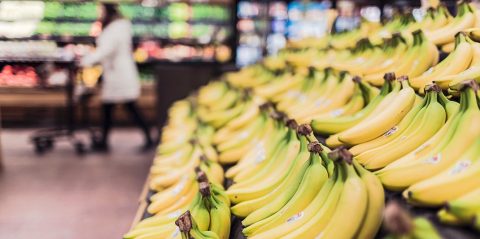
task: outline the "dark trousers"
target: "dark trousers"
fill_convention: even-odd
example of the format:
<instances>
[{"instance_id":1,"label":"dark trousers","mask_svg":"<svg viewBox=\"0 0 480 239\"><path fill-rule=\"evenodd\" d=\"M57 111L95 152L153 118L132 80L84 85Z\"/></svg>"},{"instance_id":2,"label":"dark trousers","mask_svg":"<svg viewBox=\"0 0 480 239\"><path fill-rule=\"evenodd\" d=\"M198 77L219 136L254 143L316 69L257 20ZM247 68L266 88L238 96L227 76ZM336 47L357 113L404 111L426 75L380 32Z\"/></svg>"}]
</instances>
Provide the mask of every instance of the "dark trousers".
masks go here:
<instances>
[{"instance_id":1,"label":"dark trousers","mask_svg":"<svg viewBox=\"0 0 480 239\"><path fill-rule=\"evenodd\" d=\"M152 143L152 139L151 139L149 127L146 122L137 105L135 101L128 101L130 102L120 103L123 107L129 114L131 118L137 126L141 129L143 133L147 144ZM102 142L106 144L108 143L108 138L113 124L112 119L113 121L113 113L114 107L118 104L110 103L103 103L103 115Z\"/></svg>"}]
</instances>

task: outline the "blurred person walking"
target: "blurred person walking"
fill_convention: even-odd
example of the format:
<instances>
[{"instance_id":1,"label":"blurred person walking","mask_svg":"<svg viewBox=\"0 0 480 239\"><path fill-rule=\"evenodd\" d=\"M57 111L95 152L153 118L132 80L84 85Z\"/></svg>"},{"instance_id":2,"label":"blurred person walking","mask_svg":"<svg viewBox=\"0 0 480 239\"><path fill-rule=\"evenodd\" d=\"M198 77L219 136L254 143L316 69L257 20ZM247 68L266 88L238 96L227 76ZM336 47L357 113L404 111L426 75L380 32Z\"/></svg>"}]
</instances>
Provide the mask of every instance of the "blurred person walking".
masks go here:
<instances>
[{"instance_id":1,"label":"blurred person walking","mask_svg":"<svg viewBox=\"0 0 480 239\"><path fill-rule=\"evenodd\" d=\"M94 143L94 149L98 151L108 151L109 147L109 134L111 130L113 121L113 110L116 105L122 105L129 114L136 124L143 132L145 141L141 149L143 152L153 148L154 144L151 136L149 127L139 109L136 102L140 94L140 84L138 71L132 55L132 33L130 21L124 18L121 14L116 3L103 3L99 6L100 13L99 19L102 24L102 31L96 40L96 50L81 59L80 65L86 67L101 63L103 70L103 78L101 94L103 117L102 135L100 141Z\"/></svg>"}]
</instances>

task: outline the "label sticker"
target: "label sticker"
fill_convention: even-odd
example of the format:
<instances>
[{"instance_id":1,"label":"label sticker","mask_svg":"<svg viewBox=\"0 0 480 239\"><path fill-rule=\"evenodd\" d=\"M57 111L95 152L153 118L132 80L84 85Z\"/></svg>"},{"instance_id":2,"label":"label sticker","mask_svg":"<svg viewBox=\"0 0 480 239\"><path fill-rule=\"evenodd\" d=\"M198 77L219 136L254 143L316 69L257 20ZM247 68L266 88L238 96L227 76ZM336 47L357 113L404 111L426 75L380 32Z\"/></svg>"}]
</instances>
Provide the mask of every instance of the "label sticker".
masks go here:
<instances>
[{"instance_id":1,"label":"label sticker","mask_svg":"<svg viewBox=\"0 0 480 239\"><path fill-rule=\"evenodd\" d=\"M426 163L429 164L438 164L441 160L442 156L441 153L439 153L423 161Z\"/></svg>"},{"instance_id":2,"label":"label sticker","mask_svg":"<svg viewBox=\"0 0 480 239\"><path fill-rule=\"evenodd\" d=\"M466 170L472 163L470 160L461 160L455 164L450 171L449 175L455 175L460 173Z\"/></svg>"},{"instance_id":3,"label":"label sticker","mask_svg":"<svg viewBox=\"0 0 480 239\"><path fill-rule=\"evenodd\" d=\"M179 227L177 226L175 230L171 236L171 238L175 238L179 235L180 231Z\"/></svg>"},{"instance_id":4,"label":"label sticker","mask_svg":"<svg viewBox=\"0 0 480 239\"><path fill-rule=\"evenodd\" d=\"M304 94L300 94L298 97L300 98L298 99L300 103L305 103L308 99L308 97Z\"/></svg>"},{"instance_id":5,"label":"label sticker","mask_svg":"<svg viewBox=\"0 0 480 239\"><path fill-rule=\"evenodd\" d=\"M244 131L240 134L239 138L242 139L244 139L248 137L249 136L248 132Z\"/></svg>"},{"instance_id":6,"label":"label sticker","mask_svg":"<svg viewBox=\"0 0 480 239\"><path fill-rule=\"evenodd\" d=\"M326 100L322 98L318 99L314 102L315 107L319 107L323 105Z\"/></svg>"},{"instance_id":7,"label":"label sticker","mask_svg":"<svg viewBox=\"0 0 480 239\"><path fill-rule=\"evenodd\" d=\"M304 212L303 211L294 215L288 219L287 218L287 223L291 223L299 220L304 216Z\"/></svg>"},{"instance_id":8,"label":"label sticker","mask_svg":"<svg viewBox=\"0 0 480 239\"><path fill-rule=\"evenodd\" d=\"M286 96L291 97L297 97L302 93L299 91L295 90L291 90L287 92L286 95Z\"/></svg>"},{"instance_id":9,"label":"label sticker","mask_svg":"<svg viewBox=\"0 0 480 239\"><path fill-rule=\"evenodd\" d=\"M333 117L337 117L343 114L345 110L342 108L338 109L337 109L330 112L330 115Z\"/></svg>"},{"instance_id":10,"label":"label sticker","mask_svg":"<svg viewBox=\"0 0 480 239\"><path fill-rule=\"evenodd\" d=\"M398 126L395 126L393 127L384 134L385 137L388 137L394 134L394 133L398 131Z\"/></svg>"},{"instance_id":11,"label":"label sticker","mask_svg":"<svg viewBox=\"0 0 480 239\"><path fill-rule=\"evenodd\" d=\"M256 152L254 157L256 158L254 160L255 164L258 164L262 162L266 159L266 152L264 147L264 143L262 142L260 143L255 145L255 150Z\"/></svg>"},{"instance_id":12,"label":"label sticker","mask_svg":"<svg viewBox=\"0 0 480 239\"><path fill-rule=\"evenodd\" d=\"M182 178L182 181L173 189L171 193L173 194L171 195L177 195L183 190L186 185L186 178Z\"/></svg>"}]
</instances>

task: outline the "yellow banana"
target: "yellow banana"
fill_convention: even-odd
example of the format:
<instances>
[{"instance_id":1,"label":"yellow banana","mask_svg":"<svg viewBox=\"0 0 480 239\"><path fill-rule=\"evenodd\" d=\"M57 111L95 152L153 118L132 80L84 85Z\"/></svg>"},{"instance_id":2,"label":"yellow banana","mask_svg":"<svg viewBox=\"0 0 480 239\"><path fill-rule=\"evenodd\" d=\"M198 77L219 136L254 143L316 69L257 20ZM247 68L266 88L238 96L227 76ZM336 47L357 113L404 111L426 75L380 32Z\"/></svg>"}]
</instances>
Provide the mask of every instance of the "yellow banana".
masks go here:
<instances>
[{"instance_id":1,"label":"yellow banana","mask_svg":"<svg viewBox=\"0 0 480 239\"><path fill-rule=\"evenodd\" d=\"M389 105L382 111L372 117L370 117L351 128L339 134L338 139L342 142L349 145L354 145L366 142L375 138L381 135L389 129L396 125L408 112L413 106L415 99L415 93L412 88L408 84L408 80L404 78L401 82L403 89L398 92L398 93Z\"/></svg>"},{"instance_id":2,"label":"yellow banana","mask_svg":"<svg viewBox=\"0 0 480 239\"><path fill-rule=\"evenodd\" d=\"M383 213L385 206L385 198L383 186L377 177L368 171L363 168L354 160L353 162L356 170L360 177L363 181L367 189L368 197L368 202L366 212L361 225L354 238L364 239L362 238L374 238L381 226L383 219Z\"/></svg>"},{"instance_id":3,"label":"yellow banana","mask_svg":"<svg viewBox=\"0 0 480 239\"><path fill-rule=\"evenodd\" d=\"M465 33L458 33L455 40L456 42L455 50L449 54L447 58L442 61L438 64L434 66L420 76L409 79L411 84L415 89L423 89L426 85L430 84L438 78L442 76L457 74L463 71L468 68L471 63L473 56L472 46L466 39Z\"/></svg>"},{"instance_id":4,"label":"yellow banana","mask_svg":"<svg viewBox=\"0 0 480 239\"><path fill-rule=\"evenodd\" d=\"M397 138L386 144L363 153L355 157L364 164L367 169L372 170L383 168L390 163L412 151L432 137L444 124L447 116L444 108L437 100L437 93L434 89L430 94L431 94L428 105L425 108L424 114L417 118ZM388 151L388 155L384 153Z\"/></svg>"},{"instance_id":5,"label":"yellow banana","mask_svg":"<svg viewBox=\"0 0 480 239\"><path fill-rule=\"evenodd\" d=\"M283 222L279 225L270 229L250 237L250 239L259 239L268 238L273 239L284 238L289 235L294 231L308 224L319 226L326 224L335 210L339 197L340 197L344 187L345 174L342 169L336 168L336 172L334 176L331 177L320 191L306 208Z\"/></svg>"},{"instance_id":6,"label":"yellow banana","mask_svg":"<svg viewBox=\"0 0 480 239\"><path fill-rule=\"evenodd\" d=\"M466 29L474 27L476 18L475 14L469 5L467 1L461 1L457 7L457 15L451 22L444 26L435 30L431 31L427 31L426 34L430 41L437 45L442 45L453 41L455 35L460 32Z\"/></svg>"},{"instance_id":7,"label":"yellow banana","mask_svg":"<svg viewBox=\"0 0 480 239\"><path fill-rule=\"evenodd\" d=\"M306 167L306 169L295 177L293 179L289 184L282 187L283 191L279 196L274 198L269 204L253 212L246 217L242 222L242 224L248 226L259 221L269 217L277 212L283 208L296 193L299 188L304 184L311 180L315 181L321 185L328 179L328 174L326 170L323 166L320 159L319 152L315 152L315 147L309 148L310 152L310 157L308 161L304 162L305 165L301 167ZM313 190L310 187L309 190Z\"/></svg>"},{"instance_id":8,"label":"yellow banana","mask_svg":"<svg viewBox=\"0 0 480 239\"><path fill-rule=\"evenodd\" d=\"M456 163L445 171L433 177L412 185L404 192L404 196L413 203L431 206L439 206L464 194L472 190L476 189L480 182L478 175L480 171L480 138L478 138L460 158Z\"/></svg>"},{"instance_id":9,"label":"yellow banana","mask_svg":"<svg viewBox=\"0 0 480 239\"><path fill-rule=\"evenodd\" d=\"M432 154L419 160L412 162L400 163L397 165L387 167L377 172L382 182L387 188L398 189L403 189L422 180L433 176L446 169L454 163L465 149L469 147L480 134L480 125L474 122L480 122L480 111L478 107L477 100L474 89L467 85L463 91L463 104L465 109L458 124L458 126L450 139L443 144L437 145L437 150L433 150Z\"/></svg>"}]
</instances>

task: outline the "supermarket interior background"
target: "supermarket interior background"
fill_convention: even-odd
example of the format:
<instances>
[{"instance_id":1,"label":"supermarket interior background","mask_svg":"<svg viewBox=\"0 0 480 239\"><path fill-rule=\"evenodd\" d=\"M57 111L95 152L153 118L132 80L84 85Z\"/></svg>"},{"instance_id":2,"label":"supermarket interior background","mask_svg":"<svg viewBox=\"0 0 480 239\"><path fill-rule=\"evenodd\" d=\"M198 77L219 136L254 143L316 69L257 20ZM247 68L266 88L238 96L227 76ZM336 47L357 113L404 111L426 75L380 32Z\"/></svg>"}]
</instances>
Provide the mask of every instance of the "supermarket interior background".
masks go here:
<instances>
[{"instance_id":1,"label":"supermarket interior background","mask_svg":"<svg viewBox=\"0 0 480 239\"><path fill-rule=\"evenodd\" d=\"M232 238L443 238L468 239L480 238L480 90L480 1L428 0L135 0L113 1L63 0L0 0L0 239L151 238ZM128 106L113 108L113 126L109 147L97 150L105 123L105 100L102 95L108 68L103 64L84 65L81 60L96 52L104 29L98 7L104 3L116 5L122 17L131 22L131 54L137 70L140 91L136 104L156 147L141 148L144 138L131 117Z\"/></svg>"}]
</instances>

